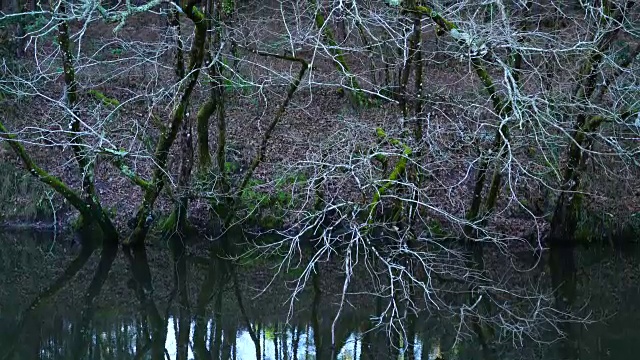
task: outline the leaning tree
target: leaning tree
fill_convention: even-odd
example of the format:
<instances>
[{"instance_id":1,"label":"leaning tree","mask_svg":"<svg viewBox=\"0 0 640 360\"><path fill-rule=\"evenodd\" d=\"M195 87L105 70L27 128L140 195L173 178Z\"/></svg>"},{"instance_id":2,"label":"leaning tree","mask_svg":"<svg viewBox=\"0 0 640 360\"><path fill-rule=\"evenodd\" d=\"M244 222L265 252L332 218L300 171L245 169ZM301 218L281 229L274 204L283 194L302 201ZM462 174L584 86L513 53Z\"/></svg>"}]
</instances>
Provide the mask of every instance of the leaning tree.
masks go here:
<instances>
[{"instance_id":1,"label":"leaning tree","mask_svg":"<svg viewBox=\"0 0 640 360\"><path fill-rule=\"evenodd\" d=\"M364 292L381 302L379 324L397 336L411 337L410 319L425 310L451 316L458 335L476 334L490 353L490 339L543 340L545 329L557 330L558 322L580 320L553 306L547 289L530 288L530 277L542 276L513 261L517 253L541 251L544 238L551 247L577 243L576 232L587 208L605 206L602 198L613 199L623 213L622 195L613 189L621 185L632 191L638 171L639 108L638 95L639 12L633 1L472 1L454 2L347 0L241 1L60 1L17 6L1 15L0 22L14 26L19 52L3 58L0 88L3 105L0 135L29 173L52 188L79 212L85 224L99 227L110 239L141 245L156 223L168 234L182 234L194 218L209 220L229 255L237 255L239 234L269 224L278 239L251 244L249 251L284 254L283 271L300 256L305 269L291 298L293 302L326 260L339 261L344 271L342 305L351 292ZM128 230L116 225L111 208L131 213ZM367 289L352 289L362 276L367 277ZM168 210L162 222L156 221L158 209ZM311 254L302 245L313 244Z\"/></svg>"}]
</instances>

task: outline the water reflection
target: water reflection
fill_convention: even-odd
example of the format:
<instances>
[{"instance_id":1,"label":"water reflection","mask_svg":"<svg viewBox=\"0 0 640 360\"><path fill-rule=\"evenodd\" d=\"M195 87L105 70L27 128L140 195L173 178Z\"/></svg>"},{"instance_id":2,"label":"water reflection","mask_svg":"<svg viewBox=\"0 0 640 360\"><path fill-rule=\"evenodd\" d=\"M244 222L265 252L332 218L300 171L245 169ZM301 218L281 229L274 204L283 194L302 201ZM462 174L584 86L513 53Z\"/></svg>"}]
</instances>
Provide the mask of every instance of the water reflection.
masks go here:
<instances>
[{"instance_id":1,"label":"water reflection","mask_svg":"<svg viewBox=\"0 0 640 360\"><path fill-rule=\"evenodd\" d=\"M239 280L240 270L230 261L213 251L204 269L206 274L193 308L190 303L188 287L190 276L185 248L180 239L170 239L173 285L164 302L154 287L147 251L143 248L125 248L120 252L127 266L127 277L111 279L125 284L130 296L134 296L137 304L135 309L110 309L115 313L104 312L96 308L96 302L108 278L119 250L114 244L105 241L100 248L97 265L84 291L82 308L61 315L49 313L56 307L55 296L74 283L73 279L85 270L99 247L87 242L59 277L55 279L17 316L16 333L2 336L3 359L39 358L44 359L248 359L384 359L395 353L405 359L436 359L439 351L424 347L422 342L414 333L411 350L407 353L392 347L382 331L374 329L367 313L357 314L345 313L340 324L331 331L335 313L328 313L325 304L329 299L320 288L320 275L314 275L309 316L306 320L269 322L257 321L245 307L246 300ZM229 317L229 313L240 311L238 315ZM155 276L167 276L166 272Z\"/></svg>"},{"instance_id":2,"label":"water reflection","mask_svg":"<svg viewBox=\"0 0 640 360\"><path fill-rule=\"evenodd\" d=\"M170 258L164 249L158 253L142 248L119 248L107 242L101 244L85 243L75 257L61 256L68 259L64 269L50 270L57 276L42 276L46 283L36 282L41 291L28 294L16 289L16 296L29 300L10 302L11 297L0 291L0 359L269 359L273 360L340 359L366 360L385 359L482 359L482 350L472 341L456 341L456 334L448 333L439 321L422 314L404 319L403 330L390 338L385 328L378 328L372 318L381 312L375 301L358 302L343 310L335 326L336 298L323 285L327 275L316 269L309 287L301 294L294 315L288 314L284 301L289 294L285 285L257 298L253 286L261 272L247 271L216 251L195 257L188 254L180 238L169 239ZM557 349L551 345L530 344L511 353L499 352L496 359L541 358L550 359L607 358L606 328L595 334L580 330L574 322L561 323L568 338ZM569 314L580 303L575 249L553 249L548 258L552 286L557 289L556 308ZM38 253L35 249L22 269L20 263L14 263L18 275L38 271ZM21 276L5 282L19 289ZM597 337L599 350L595 353L590 340ZM0 276L11 274L7 268L0 267ZM630 316L639 319L640 310ZM637 294L629 299L640 299Z\"/></svg>"},{"instance_id":3,"label":"water reflection","mask_svg":"<svg viewBox=\"0 0 640 360\"><path fill-rule=\"evenodd\" d=\"M560 329L565 336L560 343L560 353L561 359L571 360L580 358L580 350L576 340L579 324L571 318L572 308L576 301L576 279L575 248L566 246L559 246L551 249L549 257L549 266L551 271L552 285L556 289L555 296L555 306L558 311L565 315L563 321L559 323Z\"/></svg>"},{"instance_id":4,"label":"water reflection","mask_svg":"<svg viewBox=\"0 0 640 360\"><path fill-rule=\"evenodd\" d=\"M258 334L260 341L261 359L286 360L320 359L315 345L313 328L309 327L291 327L280 324L265 325L261 324L252 324L260 330ZM219 357L214 356L214 358L230 359L256 359L254 342L248 332L242 328L228 331L222 331L221 336L224 343L228 344L226 350L222 351ZM335 359L353 360L374 358L363 349L363 340L367 335L360 332L352 332L344 341L343 345L337 352ZM180 348L175 331L175 325L178 319L170 316L167 330L167 341L165 345L170 359L179 358L178 349ZM419 339L415 339L416 343L414 356L404 355L400 359L427 359L432 360L441 359L442 354L438 345L423 351L423 345ZM209 333L214 334L215 323L208 321L207 328ZM196 359L195 353L189 347L188 354L188 359ZM207 337L206 344L207 348L211 349L213 339ZM378 354L375 358L383 359L388 357ZM191 324L192 333L195 327L195 322Z\"/></svg>"},{"instance_id":5,"label":"water reflection","mask_svg":"<svg viewBox=\"0 0 640 360\"><path fill-rule=\"evenodd\" d=\"M33 355L37 355L41 358L56 358L60 355L71 356L85 353L86 345L91 342L92 337L89 330L94 311L94 301L103 286L117 253L117 248L113 242L104 241L99 262L94 275L85 292L83 306L76 321L66 321L60 318L52 324L51 333L44 333L40 327L40 346L31 342L26 347ZM70 262L62 274L56 279L45 290L38 294L35 298L17 317L16 331L6 338L11 340L6 343L3 359L11 359L16 354L21 354L25 346L24 339L32 338L33 329L38 327L39 311L42 304L50 300L66 286L85 266L96 249L96 243L86 238L78 256ZM51 338L57 330L61 330L67 335L58 343Z\"/></svg>"}]
</instances>

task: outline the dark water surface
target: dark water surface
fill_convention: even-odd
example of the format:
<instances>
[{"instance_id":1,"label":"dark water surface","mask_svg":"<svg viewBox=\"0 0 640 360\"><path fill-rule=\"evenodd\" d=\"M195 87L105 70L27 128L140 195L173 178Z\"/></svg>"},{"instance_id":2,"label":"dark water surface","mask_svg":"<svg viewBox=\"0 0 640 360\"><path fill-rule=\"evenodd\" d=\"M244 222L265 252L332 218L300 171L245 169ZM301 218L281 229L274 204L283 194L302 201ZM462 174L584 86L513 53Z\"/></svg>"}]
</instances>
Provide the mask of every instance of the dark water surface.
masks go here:
<instances>
[{"instance_id":1,"label":"dark water surface","mask_svg":"<svg viewBox=\"0 0 640 360\"><path fill-rule=\"evenodd\" d=\"M276 260L255 259L239 268L222 259L211 263L205 254L189 253L174 262L166 242L158 242L143 252L124 253L121 249L106 250L75 246L51 235L21 234L0 234L0 359L257 359L392 359L484 359L479 345L469 338L457 341L446 320L420 314L412 324L413 349L401 351L391 346L385 329L373 329L379 304L365 296L356 297L340 310L340 317L334 321L339 308L341 281L328 271L319 274L297 296L296 306L290 307L290 296L303 269L273 277ZM569 338L548 344L504 342L496 348L496 357L502 359L596 359L637 360L640 349L640 253L636 249L624 251L601 250L576 250L548 256L544 271L550 271L566 302L589 305L579 311L597 322L587 325L579 324L563 327Z\"/></svg>"}]
</instances>

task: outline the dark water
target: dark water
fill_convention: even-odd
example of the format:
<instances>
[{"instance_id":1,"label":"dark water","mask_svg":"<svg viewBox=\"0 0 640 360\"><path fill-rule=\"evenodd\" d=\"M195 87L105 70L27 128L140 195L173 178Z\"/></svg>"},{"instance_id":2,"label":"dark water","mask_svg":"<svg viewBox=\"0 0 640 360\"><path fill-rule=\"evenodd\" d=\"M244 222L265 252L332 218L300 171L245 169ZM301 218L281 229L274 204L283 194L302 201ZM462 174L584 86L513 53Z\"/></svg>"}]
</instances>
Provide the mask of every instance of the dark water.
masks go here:
<instances>
[{"instance_id":1,"label":"dark water","mask_svg":"<svg viewBox=\"0 0 640 360\"><path fill-rule=\"evenodd\" d=\"M486 358L473 338L456 339L450 320L422 314L409 325L412 330L394 338L404 349L394 346L387 327L375 328L379 304L365 296L355 297L340 309L340 280L329 270L319 272L298 295L293 307L289 306L291 292L304 269L273 277L275 259L254 259L238 267L225 260L210 261L206 253L173 248L165 242L154 243L145 252L83 247L46 235L0 234L0 359L257 359L481 359ZM564 251L546 256L545 271L551 271L554 285L562 294L557 306L578 307L581 314L587 314L594 323L562 325L568 338L551 343L503 341L494 347L494 359L638 359L637 349L640 338L640 252L631 249L624 252L600 249Z\"/></svg>"}]
</instances>

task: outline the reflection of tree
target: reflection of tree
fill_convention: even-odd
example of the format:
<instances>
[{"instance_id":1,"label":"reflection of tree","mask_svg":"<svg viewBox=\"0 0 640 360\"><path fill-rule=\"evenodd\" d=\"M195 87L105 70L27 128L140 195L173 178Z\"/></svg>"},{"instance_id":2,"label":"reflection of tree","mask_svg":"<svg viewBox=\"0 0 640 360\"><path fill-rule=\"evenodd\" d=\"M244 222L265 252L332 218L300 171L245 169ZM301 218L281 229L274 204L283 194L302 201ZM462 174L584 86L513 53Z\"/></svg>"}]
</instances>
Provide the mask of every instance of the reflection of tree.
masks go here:
<instances>
[{"instance_id":1,"label":"reflection of tree","mask_svg":"<svg viewBox=\"0 0 640 360\"><path fill-rule=\"evenodd\" d=\"M312 287L308 293L310 317L305 313L306 322L275 320L255 316L256 311L265 310L268 301L252 302L244 285L238 279L241 273L231 260L215 256L206 269L207 274L192 310L187 287L189 278L188 265L183 246L177 243L172 245L173 263L171 268L174 284L170 299L175 299L180 305L172 319L159 301L151 284L153 270L147 260L147 253L141 248L125 248L132 277L129 284L140 304L139 319L114 320L112 316L101 320L95 304L117 254L117 247L103 247L96 271L86 289L80 319L61 319L54 324L55 330L43 332L43 340L28 338L29 344L20 344L16 357L61 358L139 359L150 358L162 358L175 349L166 349L168 325L175 329L176 359L187 359L189 351L189 340L193 338L193 353L196 359L231 359L239 356L236 341L238 333L246 336L245 329L251 329L259 359L344 359L352 358L362 360L383 358L426 359L441 344L443 350L449 349L454 339L442 338L439 327L426 326L409 312L402 320L404 332L398 332L396 339L389 339L389 333L384 321L380 323L362 318L360 311L344 311L332 329L335 312L326 307L336 295L322 285L332 281L331 271L312 271ZM557 308L566 310L569 315L575 296L575 267L571 252L552 253L551 263L554 286L558 289ZM471 346L455 350L457 354L447 353L446 358L451 359L478 356L478 349ZM562 355L569 359L574 358L575 350L569 342ZM82 254L70 264L65 273L73 273ZM561 329L570 335L573 328L566 322ZM41 293L34 302L35 306L47 300ZM42 294L56 290L59 279ZM196 326L192 338L190 326L193 318ZM366 312L380 314L384 308L378 307L376 311ZM230 319L227 315L232 311L238 317ZM91 255L93 251L82 249L83 253ZM415 345L409 340L418 338ZM355 341L350 342L353 333ZM237 303L237 308L229 301Z\"/></svg>"},{"instance_id":2,"label":"reflection of tree","mask_svg":"<svg viewBox=\"0 0 640 360\"><path fill-rule=\"evenodd\" d=\"M212 351L212 356L219 359L221 346L222 338L222 330L221 326L222 322L222 296L223 294L222 287L219 287L217 292L215 296L214 309L214 316L213 321L214 333Z\"/></svg>"},{"instance_id":3,"label":"reflection of tree","mask_svg":"<svg viewBox=\"0 0 640 360\"><path fill-rule=\"evenodd\" d=\"M228 284L229 278L227 260L218 258L217 253L212 250L207 266L207 272L198 296L195 313L195 326L193 340L193 346L196 359L202 359L219 358L221 353L223 333L222 324L222 304L224 288ZM213 321L209 330L211 334L207 334L209 319L207 312L207 307L212 300L214 300L214 308ZM207 339L209 339L211 349L207 349Z\"/></svg>"},{"instance_id":4,"label":"reflection of tree","mask_svg":"<svg viewBox=\"0 0 640 360\"><path fill-rule=\"evenodd\" d=\"M52 298L68 285L68 284L85 265L95 249L93 246L83 246L80 254L70 263L61 276L56 279L51 285L39 294L36 297L24 311L18 316L19 322L16 327L15 337L9 338L6 345L1 347L7 351L2 358L4 360L11 359L22 343L23 339L29 337L25 337L31 317L42 304Z\"/></svg>"},{"instance_id":5,"label":"reflection of tree","mask_svg":"<svg viewBox=\"0 0 640 360\"><path fill-rule=\"evenodd\" d=\"M571 317L570 313L576 298L576 272L574 248L570 246L552 246L549 257L549 262L551 271L552 285L555 290L556 309L563 314L568 317L565 321L559 323L559 329L566 337L560 344L561 359L570 360L579 358L579 348L575 338L578 324Z\"/></svg>"},{"instance_id":6,"label":"reflection of tree","mask_svg":"<svg viewBox=\"0 0 640 360\"><path fill-rule=\"evenodd\" d=\"M205 278L197 298L195 313L195 323L193 339L193 348L196 359L207 359L212 358L206 346L208 334L207 333L207 324L206 309L213 296L215 290L218 284L219 277L219 273L217 266L220 263L216 261L209 261ZM213 332L213 325L211 330Z\"/></svg>"},{"instance_id":7,"label":"reflection of tree","mask_svg":"<svg viewBox=\"0 0 640 360\"><path fill-rule=\"evenodd\" d=\"M313 272L313 291L314 295L311 313L311 323L313 331L313 337L316 353L316 359L322 359L328 356L330 350L327 346L327 341L325 341L331 337L325 332L323 334L323 328L326 329L323 325L322 319L320 317L320 313L319 308L321 300L320 277L317 270Z\"/></svg>"},{"instance_id":8,"label":"reflection of tree","mask_svg":"<svg viewBox=\"0 0 640 360\"><path fill-rule=\"evenodd\" d=\"M429 356L430 344L428 335L425 332L422 337L422 343L421 360L428 360Z\"/></svg>"},{"instance_id":9,"label":"reflection of tree","mask_svg":"<svg viewBox=\"0 0 640 360\"><path fill-rule=\"evenodd\" d=\"M369 321L365 321L363 327L361 327L362 331L361 342L361 352L360 356L361 360L369 360L374 358L374 350L373 346L374 343L372 338L373 336L371 330L371 325Z\"/></svg>"},{"instance_id":10,"label":"reflection of tree","mask_svg":"<svg viewBox=\"0 0 640 360\"><path fill-rule=\"evenodd\" d=\"M412 313L408 315L408 324L406 327L406 353L405 357L408 359L415 359L415 347L417 319L415 315Z\"/></svg>"},{"instance_id":11,"label":"reflection of tree","mask_svg":"<svg viewBox=\"0 0 640 360\"><path fill-rule=\"evenodd\" d=\"M255 330L251 322L245 307L244 304L242 293L239 282L237 271L234 265L230 263L230 271L233 277L233 281L234 291L242 316L248 331L251 338L254 343L255 348L256 358L260 358L259 356L261 352L260 349L261 348L259 339L258 334Z\"/></svg>"},{"instance_id":12,"label":"reflection of tree","mask_svg":"<svg viewBox=\"0 0 640 360\"><path fill-rule=\"evenodd\" d=\"M302 329L302 326L299 324L292 328L292 360L298 360L298 352L300 341Z\"/></svg>"},{"instance_id":13,"label":"reflection of tree","mask_svg":"<svg viewBox=\"0 0 640 360\"><path fill-rule=\"evenodd\" d=\"M154 359L162 359L166 351L165 346L167 333L168 309L164 320L159 311L152 297L153 292L151 272L149 266L146 253L145 248L141 246L133 246L127 247L124 253L129 263L133 279L130 283L140 303L141 308L146 316L146 320L150 326L149 333L150 337L145 339L149 345L142 347L136 357L143 357L146 352L151 351L151 357Z\"/></svg>"},{"instance_id":14,"label":"reflection of tree","mask_svg":"<svg viewBox=\"0 0 640 360\"><path fill-rule=\"evenodd\" d=\"M223 312L223 298L226 286L231 284L244 323L255 346L256 359L261 359L261 344L258 335L260 331L257 325L253 325L244 305L243 295L240 287L236 268L229 255L231 251L227 246L223 251L219 252L212 248L207 266L207 272L197 300L195 318L195 326L193 340L193 348L196 359L223 358L229 358L236 346L237 323L225 323L222 318ZM209 330L211 334L207 334L208 321L207 307L213 299L213 320ZM210 349L207 349L207 336L210 340ZM228 254L223 256L220 254Z\"/></svg>"},{"instance_id":15,"label":"reflection of tree","mask_svg":"<svg viewBox=\"0 0 640 360\"><path fill-rule=\"evenodd\" d=\"M107 238L102 239L102 250L98 264L91 281L84 294L84 303L78 320L53 314L52 326L44 326L40 321L36 321L36 314L44 304L60 293L85 266L97 247L97 242L93 237L89 237L84 234L81 238L82 245L80 253L54 282L37 296L20 316L15 337L9 340L13 342L2 347L5 352L3 359L9 359L18 354L18 358L24 358L25 354L22 350L27 348L29 352L36 351L30 358L71 358L76 359L94 355L103 358L101 348L104 339L97 335L98 331L94 330L95 300L104 286L118 251L117 243ZM39 337L33 336L34 333L42 335ZM23 343L27 338L29 343Z\"/></svg>"},{"instance_id":16,"label":"reflection of tree","mask_svg":"<svg viewBox=\"0 0 640 360\"><path fill-rule=\"evenodd\" d=\"M177 295L179 302L176 338L177 350L176 348L177 360L187 360L188 356L188 350L191 325L190 306L187 287L188 279L186 256L186 250L184 242L181 236L174 234L169 240L170 247L173 258L174 291Z\"/></svg>"},{"instance_id":17,"label":"reflection of tree","mask_svg":"<svg viewBox=\"0 0 640 360\"><path fill-rule=\"evenodd\" d=\"M91 324L95 311L95 307L94 300L100 292L107 278L118 251L117 241L110 242L105 240L99 264L97 269L85 295L84 308L82 312L82 319L74 336L73 353L77 359L87 353L87 346L93 345L91 339L94 338L92 332ZM97 335L95 338L98 339Z\"/></svg>"},{"instance_id":18,"label":"reflection of tree","mask_svg":"<svg viewBox=\"0 0 640 360\"><path fill-rule=\"evenodd\" d=\"M232 321L228 321L223 324L223 342L221 352L221 359L233 359L232 353L232 349L235 349L236 345L237 323Z\"/></svg>"}]
</instances>

